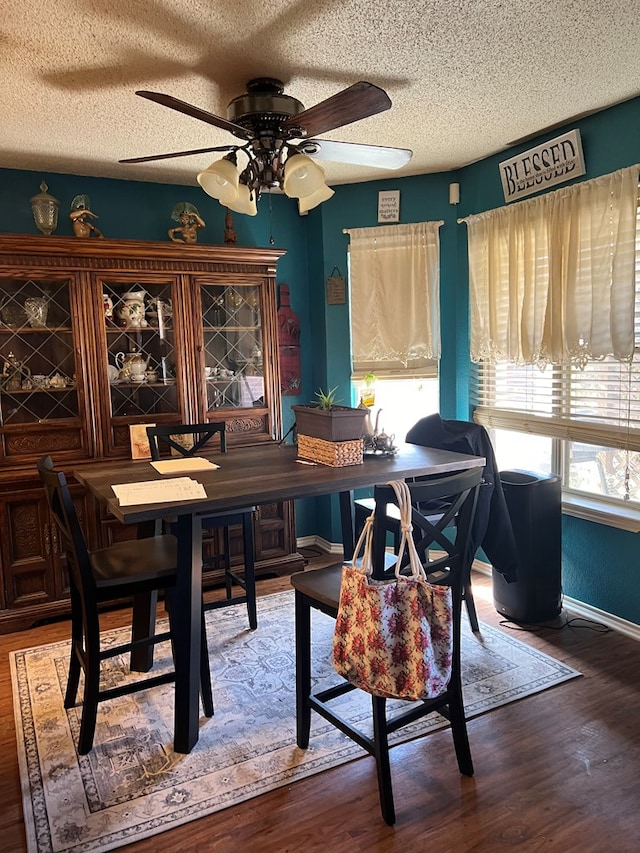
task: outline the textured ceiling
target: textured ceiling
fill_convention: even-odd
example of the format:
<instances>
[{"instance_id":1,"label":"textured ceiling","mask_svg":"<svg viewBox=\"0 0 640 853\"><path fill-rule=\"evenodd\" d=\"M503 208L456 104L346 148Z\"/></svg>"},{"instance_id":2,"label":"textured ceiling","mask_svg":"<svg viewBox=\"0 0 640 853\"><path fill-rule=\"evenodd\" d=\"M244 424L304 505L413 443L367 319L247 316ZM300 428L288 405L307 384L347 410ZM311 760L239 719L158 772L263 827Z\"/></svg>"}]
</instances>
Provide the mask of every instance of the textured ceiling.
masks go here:
<instances>
[{"instance_id":1,"label":"textured ceiling","mask_svg":"<svg viewBox=\"0 0 640 853\"><path fill-rule=\"evenodd\" d=\"M285 91L309 107L361 79L384 87L394 103L389 111L325 134L325 138L414 149L413 159L400 173L324 162L328 183L345 183L389 176L451 170L503 149L512 142L585 113L596 111L640 94L640 0L332 0L271 0L270 4L248 0L80 0L23 0L4 4L0 24L0 167L195 185L195 174L220 155L205 154L141 165L119 165L117 159L228 144L238 141L228 133L134 95L136 88L168 93L226 118L226 103L244 92L247 79L270 75L285 82Z\"/></svg>"}]
</instances>

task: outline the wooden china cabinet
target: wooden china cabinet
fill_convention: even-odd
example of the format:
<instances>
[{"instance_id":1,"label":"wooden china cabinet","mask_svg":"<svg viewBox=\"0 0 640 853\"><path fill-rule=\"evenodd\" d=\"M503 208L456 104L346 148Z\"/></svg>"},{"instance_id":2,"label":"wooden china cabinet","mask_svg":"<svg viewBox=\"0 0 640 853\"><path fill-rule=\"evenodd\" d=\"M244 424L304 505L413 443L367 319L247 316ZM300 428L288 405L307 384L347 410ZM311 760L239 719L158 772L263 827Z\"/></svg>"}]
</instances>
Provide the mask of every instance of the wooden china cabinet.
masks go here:
<instances>
[{"instance_id":1,"label":"wooden china cabinet","mask_svg":"<svg viewBox=\"0 0 640 853\"><path fill-rule=\"evenodd\" d=\"M88 461L131 456L130 425L225 420L229 447L278 440L282 433L278 360L275 269L282 250L131 241L50 237L0 234L0 633L20 629L43 619L68 612L68 590L58 537L34 465L45 452L66 472L91 547L136 535L135 529L117 524L74 483L71 471ZM258 573L287 573L302 567L297 551L292 503L261 506L255 517L256 567ZM215 573L207 574L205 585L217 582ZM212 538L206 546L215 550L218 543Z\"/></svg>"}]
</instances>

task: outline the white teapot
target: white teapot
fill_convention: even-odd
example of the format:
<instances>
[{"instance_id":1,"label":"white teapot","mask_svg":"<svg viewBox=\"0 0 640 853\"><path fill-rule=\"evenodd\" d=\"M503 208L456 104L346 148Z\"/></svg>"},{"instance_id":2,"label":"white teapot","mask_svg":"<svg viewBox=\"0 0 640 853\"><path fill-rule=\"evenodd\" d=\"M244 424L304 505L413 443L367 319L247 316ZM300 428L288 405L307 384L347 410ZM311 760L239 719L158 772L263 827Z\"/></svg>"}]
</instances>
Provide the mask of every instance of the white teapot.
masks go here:
<instances>
[{"instance_id":1,"label":"white teapot","mask_svg":"<svg viewBox=\"0 0 640 853\"><path fill-rule=\"evenodd\" d=\"M134 350L128 353L118 352L115 356L115 362L120 371L120 378L129 381L139 382L145 380L145 373L148 367L150 360L150 356L146 357L138 351Z\"/></svg>"}]
</instances>

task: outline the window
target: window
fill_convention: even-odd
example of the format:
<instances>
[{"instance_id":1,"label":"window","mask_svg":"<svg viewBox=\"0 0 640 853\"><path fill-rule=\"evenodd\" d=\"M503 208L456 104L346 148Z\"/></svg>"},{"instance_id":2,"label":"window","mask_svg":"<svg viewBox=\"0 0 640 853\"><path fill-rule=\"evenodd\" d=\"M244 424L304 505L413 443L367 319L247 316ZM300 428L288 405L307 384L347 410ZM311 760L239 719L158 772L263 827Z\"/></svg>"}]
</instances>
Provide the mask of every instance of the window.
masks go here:
<instances>
[{"instance_id":1,"label":"window","mask_svg":"<svg viewBox=\"0 0 640 853\"><path fill-rule=\"evenodd\" d=\"M395 436L395 443L404 441L407 432L418 420L439 410L439 381L437 377L426 378L377 378L375 384L375 401L370 408L374 426L377 418L379 430ZM356 402L360 400L363 383L359 381L354 381Z\"/></svg>"},{"instance_id":2,"label":"window","mask_svg":"<svg viewBox=\"0 0 640 853\"><path fill-rule=\"evenodd\" d=\"M635 503L640 511L640 322L636 322L636 351L630 365L608 358L588 364L583 368L550 365L542 370L532 365L484 364L477 366L474 386L475 418L496 433L494 442L499 466L562 472L565 489L618 501Z\"/></svg>"},{"instance_id":3,"label":"window","mask_svg":"<svg viewBox=\"0 0 640 853\"><path fill-rule=\"evenodd\" d=\"M360 400L365 375L375 374L375 402L372 407L372 425L401 441L417 420L438 410L438 365L440 354L439 269L439 230L442 221L366 228L350 230L349 268L352 354L353 360L352 380L356 401Z\"/></svg>"},{"instance_id":4,"label":"window","mask_svg":"<svg viewBox=\"0 0 640 853\"><path fill-rule=\"evenodd\" d=\"M610 355L599 358L587 357L580 363L548 364L542 367L532 364L482 360L475 366L473 388L474 417L491 431L499 468L522 468L546 473L556 471L562 474L565 511L637 531L640 526L632 517L640 518L640 208L636 207L635 247L635 310L631 312L633 319L633 352L629 360L619 360Z\"/></svg>"}]
</instances>

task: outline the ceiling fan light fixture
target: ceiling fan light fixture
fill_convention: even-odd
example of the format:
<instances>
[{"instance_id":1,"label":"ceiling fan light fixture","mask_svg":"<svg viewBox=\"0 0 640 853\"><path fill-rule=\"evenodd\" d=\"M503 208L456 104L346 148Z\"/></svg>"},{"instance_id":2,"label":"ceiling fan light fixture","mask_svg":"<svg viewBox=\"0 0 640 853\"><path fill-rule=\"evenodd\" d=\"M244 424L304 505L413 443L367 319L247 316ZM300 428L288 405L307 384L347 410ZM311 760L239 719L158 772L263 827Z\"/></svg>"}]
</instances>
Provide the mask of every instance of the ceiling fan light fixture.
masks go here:
<instances>
[{"instance_id":1,"label":"ceiling fan light fixture","mask_svg":"<svg viewBox=\"0 0 640 853\"><path fill-rule=\"evenodd\" d=\"M256 193L250 191L248 186L243 183L239 183L237 196L233 201L227 202L225 206L235 212L251 216L257 215Z\"/></svg>"},{"instance_id":2,"label":"ceiling fan light fixture","mask_svg":"<svg viewBox=\"0 0 640 853\"><path fill-rule=\"evenodd\" d=\"M262 190L280 189L289 197L305 202L298 206L303 214L335 194L326 186L324 169L310 158L397 170L408 162L413 152L409 150L312 138L337 128L371 117L390 108L391 100L384 90L367 81L359 81L307 109L296 98L284 93L284 83L276 78L263 77L250 80L245 93L228 103L227 119L167 94L142 90L135 92L139 96L228 132L242 140L241 144L229 145L125 159L122 163L148 162L215 151L231 152L197 175L197 181L206 193L233 211L255 215ZM249 160L243 172L237 169L237 151Z\"/></svg>"},{"instance_id":3,"label":"ceiling fan light fixture","mask_svg":"<svg viewBox=\"0 0 640 853\"><path fill-rule=\"evenodd\" d=\"M286 160L284 171L283 190L287 196L300 199L310 196L324 185L325 172L322 168L305 154L295 153Z\"/></svg>"},{"instance_id":4,"label":"ceiling fan light fixture","mask_svg":"<svg viewBox=\"0 0 640 853\"><path fill-rule=\"evenodd\" d=\"M197 181L205 192L212 197L218 199L224 206L233 201L238 197L239 173L236 165L237 161L235 152L232 152L221 159L212 163L208 168L197 175Z\"/></svg>"},{"instance_id":5,"label":"ceiling fan light fixture","mask_svg":"<svg viewBox=\"0 0 640 853\"><path fill-rule=\"evenodd\" d=\"M336 192L325 184L310 195L299 199L298 203L299 207L299 212L301 215L316 207L323 202L331 198Z\"/></svg>"}]
</instances>

